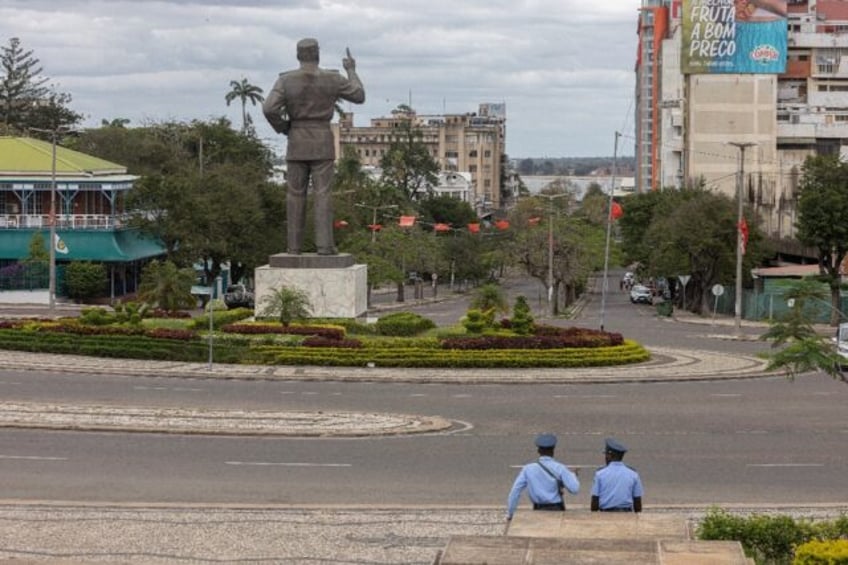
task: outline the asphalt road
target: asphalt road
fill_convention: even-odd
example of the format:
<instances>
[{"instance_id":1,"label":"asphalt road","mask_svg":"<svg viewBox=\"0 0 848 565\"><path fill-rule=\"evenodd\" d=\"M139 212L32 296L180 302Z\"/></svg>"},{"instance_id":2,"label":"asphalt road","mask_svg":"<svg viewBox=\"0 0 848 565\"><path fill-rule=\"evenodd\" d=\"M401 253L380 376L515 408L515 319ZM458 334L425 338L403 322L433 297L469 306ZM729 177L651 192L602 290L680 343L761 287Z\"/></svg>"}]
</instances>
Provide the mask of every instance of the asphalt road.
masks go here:
<instances>
[{"instance_id":1,"label":"asphalt road","mask_svg":"<svg viewBox=\"0 0 848 565\"><path fill-rule=\"evenodd\" d=\"M436 385L202 380L0 371L0 396L8 401L124 404L130 406L194 407L281 410L392 412L442 416L456 422L452 431L430 435L350 439L293 439L11 430L0 431L0 464L3 499L102 502L418 506L424 505L501 506L518 466L534 457L532 439L539 431L553 431L562 438L558 458L581 469L582 492L569 503L586 505L593 469L602 463L601 447L605 436L612 434L632 449L625 460L641 472L646 488L646 503L660 505L843 503L848 500L848 458L843 454L848 427L845 411L848 387L823 375L808 375L791 382L781 377L730 381L589 385ZM656 318L654 308L630 304L616 286L606 300L605 327L650 344L752 353L768 347L761 342L727 339L731 327L687 324ZM599 296L595 294L576 321L556 321L592 327L600 321ZM431 306L447 315L465 311L460 300Z\"/></svg>"}]
</instances>

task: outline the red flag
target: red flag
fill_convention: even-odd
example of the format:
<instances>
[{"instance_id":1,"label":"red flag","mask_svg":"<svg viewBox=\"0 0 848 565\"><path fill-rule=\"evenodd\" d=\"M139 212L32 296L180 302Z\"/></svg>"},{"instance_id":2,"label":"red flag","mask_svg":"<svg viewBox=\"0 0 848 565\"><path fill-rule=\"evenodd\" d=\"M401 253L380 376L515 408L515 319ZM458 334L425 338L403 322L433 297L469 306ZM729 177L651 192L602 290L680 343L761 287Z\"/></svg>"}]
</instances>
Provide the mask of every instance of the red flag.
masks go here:
<instances>
[{"instance_id":1,"label":"red flag","mask_svg":"<svg viewBox=\"0 0 848 565\"><path fill-rule=\"evenodd\" d=\"M741 235L740 248L741 254L744 255L746 254L747 245L749 236L749 229L746 221L744 216L737 225L738 228Z\"/></svg>"},{"instance_id":2,"label":"red flag","mask_svg":"<svg viewBox=\"0 0 848 565\"><path fill-rule=\"evenodd\" d=\"M480 224L478 223L469 223L467 226L470 233L479 233L480 231Z\"/></svg>"},{"instance_id":3,"label":"red flag","mask_svg":"<svg viewBox=\"0 0 848 565\"><path fill-rule=\"evenodd\" d=\"M338 229L347 227L350 224L344 220L335 220L333 226L334 224L334 228Z\"/></svg>"},{"instance_id":4,"label":"red flag","mask_svg":"<svg viewBox=\"0 0 848 565\"><path fill-rule=\"evenodd\" d=\"M399 223L399 227L413 227L415 223L416 216L400 216Z\"/></svg>"},{"instance_id":5,"label":"red flag","mask_svg":"<svg viewBox=\"0 0 848 565\"><path fill-rule=\"evenodd\" d=\"M451 229L449 225L445 223L436 223L434 226L434 231L439 232L446 232L451 230L449 229Z\"/></svg>"},{"instance_id":6,"label":"red flag","mask_svg":"<svg viewBox=\"0 0 848 565\"><path fill-rule=\"evenodd\" d=\"M610 213L610 218L614 221L622 217L624 212L622 206L617 202L613 201L611 206Z\"/></svg>"},{"instance_id":7,"label":"red flag","mask_svg":"<svg viewBox=\"0 0 848 565\"><path fill-rule=\"evenodd\" d=\"M528 225L533 226L537 226L541 222L541 218L539 217L532 217L528 219Z\"/></svg>"},{"instance_id":8,"label":"red flag","mask_svg":"<svg viewBox=\"0 0 848 565\"><path fill-rule=\"evenodd\" d=\"M370 224L366 227L373 232L379 231L383 228L381 224Z\"/></svg>"},{"instance_id":9,"label":"red flag","mask_svg":"<svg viewBox=\"0 0 848 565\"><path fill-rule=\"evenodd\" d=\"M505 220L499 220L494 223L494 224L497 229L501 231L503 231L509 229L510 225L509 221Z\"/></svg>"}]
</instances>

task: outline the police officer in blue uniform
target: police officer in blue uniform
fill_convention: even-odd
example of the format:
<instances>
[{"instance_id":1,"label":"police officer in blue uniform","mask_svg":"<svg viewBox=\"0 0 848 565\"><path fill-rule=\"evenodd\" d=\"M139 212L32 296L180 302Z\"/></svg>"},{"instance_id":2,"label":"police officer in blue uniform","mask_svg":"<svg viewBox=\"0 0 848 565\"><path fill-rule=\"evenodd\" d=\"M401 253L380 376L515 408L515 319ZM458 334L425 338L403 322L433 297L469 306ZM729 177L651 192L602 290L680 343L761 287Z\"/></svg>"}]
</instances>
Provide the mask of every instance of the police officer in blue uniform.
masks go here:
<instances>
[{"instance_id":1,"label":"police officer in blue uniform","mask_svg":"<svg viewBox=\"0 0 848 565\"><path fill-rule=\"evenodd\" d=\"M642 506L643 487L638 473L623 463L622 459L627 450L626 446L609 437L605 442L605 448L604 452L606 464L595 472L591 494L591 503L590 507L592 511L613 512L641 512Z\"/></svg>"},{"instance_id":2,"label":"police officer in blue uniform","mask_svg":"<svg viewBox=\"0 0 848 565\"><path fill-rule=\"evenodd\" d=\"M511 520L518 504L522 491L526 488L534 510L555 511L565 511L565 505L562 492L563 488L574 494L578 493L580 484L576 474L563 464L553 458L557 439L554 434L546 433L537 436L535 442L539 456L538 460L523 467L516 478L508 497L507 520Z\"/></svg>"}]
</instances>

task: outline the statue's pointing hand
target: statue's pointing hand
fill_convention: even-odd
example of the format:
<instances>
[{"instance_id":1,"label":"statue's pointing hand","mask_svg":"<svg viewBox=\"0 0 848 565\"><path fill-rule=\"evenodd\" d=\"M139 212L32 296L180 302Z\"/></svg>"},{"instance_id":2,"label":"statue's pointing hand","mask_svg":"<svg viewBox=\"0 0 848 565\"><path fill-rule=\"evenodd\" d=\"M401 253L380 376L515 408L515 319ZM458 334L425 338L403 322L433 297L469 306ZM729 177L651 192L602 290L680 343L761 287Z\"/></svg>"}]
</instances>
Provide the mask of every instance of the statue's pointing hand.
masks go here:
<instances>
[{"instance_id":1,"label":"statue's pointing hand","mask_svg":"<svg viewBox=\"0 0 848 565\"><path fill-rule=\"evenodd\" d=\"M350 52L349 48L346 48L346 56L342 61L344 69L348 71L355 70L356 63Z\"/></svg>"}]
</instances>

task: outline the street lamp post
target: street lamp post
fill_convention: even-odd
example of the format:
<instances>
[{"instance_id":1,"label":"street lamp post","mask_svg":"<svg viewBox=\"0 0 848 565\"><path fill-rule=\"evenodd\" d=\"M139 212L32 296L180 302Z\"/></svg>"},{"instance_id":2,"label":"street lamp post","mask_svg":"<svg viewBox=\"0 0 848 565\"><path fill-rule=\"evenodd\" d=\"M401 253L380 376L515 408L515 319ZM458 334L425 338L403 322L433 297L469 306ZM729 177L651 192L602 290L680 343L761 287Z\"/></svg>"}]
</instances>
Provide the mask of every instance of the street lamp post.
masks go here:
<instances>
[{"instance_id":1,"label":"street lamp post","mask_svg":"<svg viewBox=\"0 0 848 565\"><path fill-rule=\"evenodd\" d=\"M48 248L49 252L48 291L48 309L50 317L55 316L56 278L56 198L57 184L56 179L57 157L57 137L59 132L64 130L64 128L59 127L52 129L30 128L32 131L36 131L42 133L47 133L51 135L51 177L50 200L49 217L48 221L49 225L49 237Z\"/></svg>"},{"instance_id":2,"label":"street lamp post","mask_svg":"<svg viewBox=\"0 0 848 565\"><path fill-rule=\"evenodd\" d=\"M745 152L747 148L756 145L754 142L728 142L728 144L738 148L740 151L740 164L737 182L737 188L736 192L737 200L737 231L735 297L735 329L738 336L742 333L741 319L742 317L742 267L743 263L742 248L742 241L743 235L740 227L743 220L743 196L744 174Z\"/></svg>"},{"instance_id":3,"label":"street lamp post","mask_svg":"<svg viewBox=\"0 0 848 565\"><path fill-rule=\"evenodd\" d=\"M600 330L604 332L605 320L606 299L608 291L608 281L609 259L610 244L612 225L613 220L612 215L612 209L617 169L617 155L618 141L621 134L616 131L615 134L613 163L607 214L607 221L605 245L604 268L602 286L602 296L600 318Z\"/></svg>"},{"instance_id":4,"label":"street lamp post","mask_svg":"<svg viewBox=\"0 0 848 565\"><path fill-rule=\"evenodd\" d=\"M548 261L547 292L548 308L550 316L554 317L553 284L553 217L554 213L553 204L553 199L562 197L569 196L569 193L565 193L545 195L547 194L538 194L538 196L548 199L549 205L548 240Z\"/></svg>"}]
</instances>

